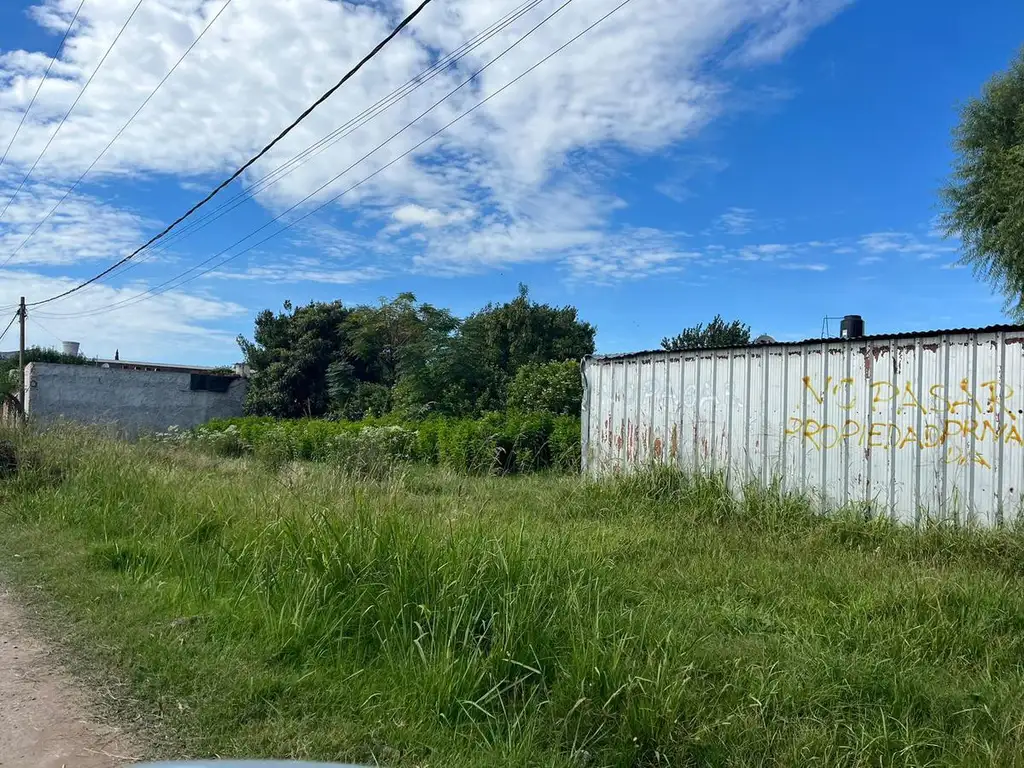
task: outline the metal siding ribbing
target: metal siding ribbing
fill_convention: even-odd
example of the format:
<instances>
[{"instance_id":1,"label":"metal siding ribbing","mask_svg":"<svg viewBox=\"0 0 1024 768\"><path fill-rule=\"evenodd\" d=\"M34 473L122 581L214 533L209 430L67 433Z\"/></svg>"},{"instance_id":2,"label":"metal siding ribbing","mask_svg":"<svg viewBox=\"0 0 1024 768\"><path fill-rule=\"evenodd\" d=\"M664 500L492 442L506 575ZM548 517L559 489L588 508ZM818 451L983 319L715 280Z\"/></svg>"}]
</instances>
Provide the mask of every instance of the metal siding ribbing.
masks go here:
<instances>
[{"instance_id":1,"label":"metal siding ribbing","mask_svg":"<svg viewBox=\"0 0 1024 768\"><path fill-rule=\"evenodd\" d=\"M682 468L720 471L735 485L780 479L787 490L805 492L825 506L863 505L872 512L915 524L925 517L994 524L1016 520L1021 514L1024 473L1024 331L1003 329L989 332L963 332L760 347L650 354L618 359L591 358L585 361L584 468L593 476L656 462L672 463Z\"/></svg>"}]
</instances>

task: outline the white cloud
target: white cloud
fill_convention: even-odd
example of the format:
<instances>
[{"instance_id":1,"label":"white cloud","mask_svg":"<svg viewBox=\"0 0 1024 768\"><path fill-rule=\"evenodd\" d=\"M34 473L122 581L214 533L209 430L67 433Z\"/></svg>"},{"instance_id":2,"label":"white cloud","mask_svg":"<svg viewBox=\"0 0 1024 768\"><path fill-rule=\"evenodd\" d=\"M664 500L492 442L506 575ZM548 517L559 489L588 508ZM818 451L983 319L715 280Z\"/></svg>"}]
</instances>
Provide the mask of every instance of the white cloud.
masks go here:
<instances>
[{"instance_id":1,"label":"white cloud","mask_svg":"<svg viewBox=\"0 0 1024 768\"><path fill-rule=\"evenodd\" d=\"M626 232L615 238L573 248L563 261L571 281L586 282L593 284L608 284L626 280L644 279L656 276L683 272L689 264L697 264L705 258L702 253L682 248L683 235L672 236L660 231L645 229L639 229Z\"/></svg>"},{"instance_id":2,"label":"white cloud","mask_svg":"<svg viewBox=\"0 0 1024 768\"><path fill-rule=\"evenodd\" d=\"M716 228L732 235L742 235L750 232L755 222L753 210L734 207L719 216L716 220L715 224Z\"/></svg>"},{"instance_id":3,"label":"white cloud","mask_svg":"<svg viewBox=\"0 0 1024 768\"><path fill-rule=\"evenodd\" d=\"M828 265L817 263L787 263L779 266L783 269L792 270L800 270L818 272L823 272L829 269Z\"/></svg>"},{"instance_id":4,"label":"white cloud","mask_svg":"<svg viewBox=\"0 0 1024 768\"><path fill-rule=\"evenodd\" d=\"M792 2L786 5L774 19L774 23L763 26L741 51L737 58L744 63L758 63L768 61L777 61L806 35L812 29L827 21L844 7L852 0L820 0L814 3Z\"/></svg>"},{"instance_id":5,"label":"white cloud","mask_svg":"<svg viewBox=\"0 0 1024 768\"><path fill-rule=\"evenodd\" d=\"M638 0L427 146L342 199L342 204L378 219L389 210L399 231L414 227L426 238L419 263L440 258L450 268L451 229L471 236L460 251L468 265L495 265L552 256L555 243L570 247L617 236L608 218L622 204L609 195L593 195L594 179L566 160L575 153L613 146L640 152L660 151L692 135L724 109L735 73L723 71L722 51L734 54L727 66L751 66L783 55L845 4L836 0ZM350 4L321 0L236 0L96 168L93 178L151 180L169 175L185 186L232 167L275 134L387 32L400 10L391 2ZM356 162L385 138L396 132L558 6L550 0L371 122L322 152L259 196L262 204L275 211L301 199L344 167L357 166L338 183L313 197L321 202L376 169L512 79L614 7L616 0L573 3L471 84L366 162ZM150 0L144 3L37 169L38 179L64 185L79 175L222 5L221 0ZM515 7L516 0L451 0L427 8L414 24L262 161L249 177L251 181L360 113L425 68L439 52L453 49ZM84 5L80 21L15 144L4 171L8 179L28 168L125 20L135 0L108 0ZM0 54L0 135L10 135L48 61L40 52L9 51ZM63 28L77 3L73 0L45 0L35 7L35 18L53 32ZM741 231L743 211L727 213L726 226ZM569 203L557 215L537 209L552 202Z\"/></svg>"},{"instance_id":6,"label":"white cloud","mask_svg":"<svg viewBox=\"0 0 1024 768\"><path fill-rule=\"evenodd\" d=\"M370 267L347 269L323 269L316 260L300 260L298 261L277 262L264 265L251 267L244 271L224 271L218 270L208 273L207 277L212 279L251 280L278 283L289 283L312 282L325 284L346 285L375 280L388 275L386 271Z\"/></svg>"},{"instance_id":7,"label":"white cloud","mask_svg":"<svg viewBox=\"0 0 1024 768\"><path fill-rule=\"evenodd\" d=\"M142 284L132 284L117 288L98 283L54 305L29 309L28 343L54 347L58 339L81 341L83 354L92 357L112 356L116 348L124 359L190 362L195 363L199 359L220 359L226 363L235 361L240 355L233 334L217 329L216 324L244 316L247 312L243 306L198 293L188 294L172 291L116 311L82 317L63 317L59 315L97 311L115 302L134 297L148 287ZM72 287L77 281L67 278L55 278L27 271L0 270L0 306L14 306L20 296L48 296ZM10 335L3 342L4 348L11 348Z\"/></svg>"},{"instance_id":8,"label":"white cloud","mask_svg":"<svg viewBox=\"0 0 1024 768\"><path fill-rule=\"evenodd\" d=\"M692 198L694 194L690 187L692 182L699 177L710 175L724 171L729 165L725 159L712 155L701 155L699 156L684 156L673 162L669 175L661 182L654 187L656 191L678 203L682 203Z\"/></svg>"},{"instance_id":9,"label":"white cloud","mask_svg":"<svg viewBox=\"0 0 1024 768\"><path fill-rule=\"evenodd\" d=\"M461 223L471 220L474 216L474 211L468 207L446 212L433 208L429 208L414 204L406 204L393 211L392 216L395 228L399 229L418 226L430 229Z\"/></svg>"},{"instance_id":10,"label":"white cloud","mask_svg":"<svg viewBox=\"0 0 1024 768\"><path fill-rule=\"evenodd\" d=\"M898 254L913 254L924 260L936 258L940 255L958 251L958 246L952 243L925 241L910 232L886 232L872 233L861 237L858 243L861 249L873 254L893 253Z\"/></svg>"},{"instance_id":11,"label":"white cloud","mask_svg":"<svg viewBox=\"0 0 1024 768\"><path fill-rule=\"evenodd\" d=\"M30 183L15 198L0 221L0 265L12 257L6 266L29 265L64 265L96 261L114 261L144 241L143 233L154 224L139 215L104 203L94 196L76 193L68 197L53 216L26 242L45 212L51 209L65 192L52 183ZM3 184L0 179L0 212L14 194L17 185Z\"/></svg>"}]
</instances>

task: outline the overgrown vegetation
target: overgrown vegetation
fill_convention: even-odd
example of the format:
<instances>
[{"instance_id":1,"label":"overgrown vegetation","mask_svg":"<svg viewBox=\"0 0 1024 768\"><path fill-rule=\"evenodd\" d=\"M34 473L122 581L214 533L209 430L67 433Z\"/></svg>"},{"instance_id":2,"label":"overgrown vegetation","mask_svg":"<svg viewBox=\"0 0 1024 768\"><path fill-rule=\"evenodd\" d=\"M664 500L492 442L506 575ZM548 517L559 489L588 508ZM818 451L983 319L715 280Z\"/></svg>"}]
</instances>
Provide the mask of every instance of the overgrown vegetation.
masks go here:
<instances>
[{"instance_id":1,"label":"overgrown vegetation","mask_svg":"<svg viewBox=\"0 0 1024 768\"><path fill-rule=\"evenodd\" d=\"M37 347L30 347L25 350L24 360L26 365L33 362L58 363L80 365L87 365L94 364L93 360L77 355L69 355L54 349ZM19 357L16 355L5 359L0 359L0 399L9 394L17 392L18 385Z\"/></svg>"},{"instance_id":2,"label":"overgrown vegetation","mask_svg":"<svg viewBox=\"0 0 1024 768\"><path fill-rule=\"evenodd\" d=\"M489 305L462 321L446 310L417 302L414 294L406 293L375 306L346 307L340 302L314 303L297 308L286 302L284 313L263 312L257 317L253 341L238 339L252 372L246 405L247 414L291 418L327 416L350 420L390 415L419 421L431 415L471 417L506 409L510 384L522 366L578 360L594 351L595 328L579 320L575 307L556 308L530 301L526 287L521 285L518 297L502 305Z\"/></svg>"},{"instance_id":3,"label":"overgrown vegetation","mask_svg":"<svg viewBox=\"0 0 1024 768\"><path fill-rule=\"evenodd\" d=\"M708 325L700 324L685 329L674 337L665 337L662 341L661 345L664 350L673 351L730 347L747 345L751 343L751 330L750 326L738 320L726 323L720 315L716 315Z\"/></svg>"},{"instance_id":4,"label":"overgrown vegetation","mask_svg":"<svg viewBox=\"0 0 1024 768\"><path fill-rule=\"evenodd\" d=\"M800 500L759 488L734 499L718 482L661 471L595 485L570 476L473 477L413 466L382 479L362 480L327 463L268 463L252 458L225 459L160 445L107 443L87 432L5 436L25 460L0 481L1 566L7 579L58 607L62 635L109 680L123 681L117 695L133 713L148 712L179 740L167 753L342 760L398 766L911 766L1016 765L1024 747L1024 538L1016 531L910 530L857 518L813 516Z\"/></svg>"},{"instance_id":5,"label":"overgrown vegetation","mask_svg":"<svg viewBox=\"0 0 1024 768\"><path fill-rule=\"evenodd\" d=\"M951 177L942 193L944 234L960 241L963 263L1004 294L1004 309L1019 319L1024 318L1024 147L1024 51L1023 47L1007 70L994 76L984 87L980 96L969 101L963 106L954 141L955 160Z\"/></svg>"},{"instance_id":6,"label":"overgrown vegetation","mask_svg":"<svg viewBox=\"0 0 1024 768\"><path fill-rule=\"evenodd\" d=\"M478 419L436 417L420 422L398 422L372 419L354 422L311 419L277 420L266 416L216 420L193 430L174 430L156 436L156 442L198 448L226 458L252 454L275 465L294 460L328 462L344 470L364 474L375 467L387 473L402 463L413 462L435 465L462 472L507 474L552 469L574 472L580 468L580 420L574 416L552 416L549 412L510 412L488 414Z\"/></svg>"}]
</instances>

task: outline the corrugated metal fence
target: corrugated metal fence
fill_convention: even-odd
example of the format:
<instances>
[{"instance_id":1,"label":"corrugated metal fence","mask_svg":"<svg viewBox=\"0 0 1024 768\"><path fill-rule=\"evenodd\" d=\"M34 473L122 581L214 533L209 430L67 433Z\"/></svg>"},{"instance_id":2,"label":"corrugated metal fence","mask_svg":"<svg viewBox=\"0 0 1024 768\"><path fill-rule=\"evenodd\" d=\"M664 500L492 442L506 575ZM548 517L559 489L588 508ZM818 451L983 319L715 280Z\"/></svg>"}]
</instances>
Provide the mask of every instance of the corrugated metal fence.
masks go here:
<instances>
[{"instance_id":1,"label":"corrugated metal fence","mask_svg":"<svg viewBox=\"0 0 1024 768\"><path fill-rule=\"evenodd\" d=\"M1019 517L1024 476L1024 327L973 330L681 352L660 352L589 358L584 361L583 471L598 476L656 462L727 474L731 485L779 480L786 490L807 493L824 506L868 505L875 514L888 514L910 523L930 518L996 525Z\"/></svg>"}]
</instances>

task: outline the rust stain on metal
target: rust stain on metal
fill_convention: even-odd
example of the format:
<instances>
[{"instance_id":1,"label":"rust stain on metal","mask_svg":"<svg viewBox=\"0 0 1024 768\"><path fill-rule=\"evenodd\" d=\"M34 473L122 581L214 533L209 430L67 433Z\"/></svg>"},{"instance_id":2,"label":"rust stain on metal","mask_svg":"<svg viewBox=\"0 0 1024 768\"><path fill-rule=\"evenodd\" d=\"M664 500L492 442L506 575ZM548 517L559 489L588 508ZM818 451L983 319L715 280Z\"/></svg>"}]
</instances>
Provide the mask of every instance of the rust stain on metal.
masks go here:
<instances>
[{"instance_id":1,"label":"rust stain on metal","mask_svg":"<svg viewBox=\"0 0 1024 768\"><path fill-rule=\"evenodd\" d=\"M673 423L671 433L671 458L674 460L678 458L678 425Z\"/></svg>"}]
</instances>

